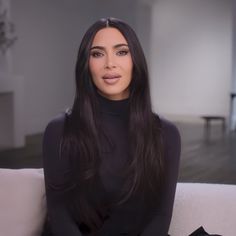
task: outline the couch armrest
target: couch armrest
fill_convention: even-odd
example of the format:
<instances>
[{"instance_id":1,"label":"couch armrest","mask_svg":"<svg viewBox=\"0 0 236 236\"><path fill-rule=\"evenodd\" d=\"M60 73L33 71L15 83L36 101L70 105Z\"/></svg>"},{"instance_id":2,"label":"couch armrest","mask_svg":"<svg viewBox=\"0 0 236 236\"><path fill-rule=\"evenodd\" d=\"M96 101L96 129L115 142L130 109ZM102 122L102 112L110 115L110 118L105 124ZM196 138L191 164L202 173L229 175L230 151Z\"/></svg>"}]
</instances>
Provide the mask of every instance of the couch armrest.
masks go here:
<instances>
[{"instance_id":1,"label":"couch armrest","mask_svg":"<svg viewBox=\"0 0 236 236\"><path fill-rule=\"evenodd\" d=\"M236 185L211 184L193 183L178 183L177 186L172 219L169 232L171 236L186 236L188 235L201 226L203 226L206 231L211 234L220 234L226 236L236 236Z\"/></svg>"},{"instance_id":2,"label":"couch armrest","mask_svg":"<svg viewBox=\"0 0 236 236\"><path fill-rule=\"evenodd\" d=\"M9 236L39 236L41 233L46 213L46 202L44 182L44 178L43 169L0 169L0 235Z\"/></svg>"}]
</instances>

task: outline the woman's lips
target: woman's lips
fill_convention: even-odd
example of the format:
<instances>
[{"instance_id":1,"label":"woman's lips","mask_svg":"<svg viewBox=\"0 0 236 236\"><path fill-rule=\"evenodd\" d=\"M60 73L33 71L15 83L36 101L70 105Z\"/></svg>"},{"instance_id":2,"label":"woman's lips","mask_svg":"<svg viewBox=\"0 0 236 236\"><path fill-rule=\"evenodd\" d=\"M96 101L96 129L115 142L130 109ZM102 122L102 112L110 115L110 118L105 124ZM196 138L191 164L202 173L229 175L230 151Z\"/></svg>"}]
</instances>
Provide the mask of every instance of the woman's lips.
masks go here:
<instances>
[{"instance_id":1,"label":"woman's lips","mask_svg":"<svg viewBox=\"0 0 236 236\"><path fill-rule=\"evenodd\" d=\"M119 80L121 77L120 75L115 75L117 74L113 75L111 74L107 74L102 77L105 83L111 85L116 84Z\"/></svg>"}]
</instances>

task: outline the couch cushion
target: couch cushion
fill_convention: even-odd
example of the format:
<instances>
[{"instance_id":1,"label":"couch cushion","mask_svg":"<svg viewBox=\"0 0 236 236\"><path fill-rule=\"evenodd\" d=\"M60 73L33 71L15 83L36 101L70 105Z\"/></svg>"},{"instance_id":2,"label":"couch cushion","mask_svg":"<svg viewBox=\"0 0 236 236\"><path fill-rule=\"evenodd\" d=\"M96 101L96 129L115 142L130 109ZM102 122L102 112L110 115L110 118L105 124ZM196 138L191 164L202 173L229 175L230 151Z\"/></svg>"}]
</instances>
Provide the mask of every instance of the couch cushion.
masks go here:
<instances>
[{"instance_id":1,"label":"couch cushion","mask_svg":"<svg viewBox=\"0 0 236 236\"><path fill-rule=\"evenodd\" d=\"M188 235L201 226L210 234L218 234L228 236L236 236L236 185L211 184L191 183L178 183L177 186L175 201L174 206L173 215L169 232L171 236L183 236Z\"/></svg>"},{"instance_id":2,"label":"couch cushion","mask_svg":"<svg viewBox=\"0 0 236 236\"><path fill-rule=\"evenodd\" d=\"M0 235L9 236L40 236L46 212L45 188L44 186L43 169L0 169Z\"/></svg>"}]
</instances>

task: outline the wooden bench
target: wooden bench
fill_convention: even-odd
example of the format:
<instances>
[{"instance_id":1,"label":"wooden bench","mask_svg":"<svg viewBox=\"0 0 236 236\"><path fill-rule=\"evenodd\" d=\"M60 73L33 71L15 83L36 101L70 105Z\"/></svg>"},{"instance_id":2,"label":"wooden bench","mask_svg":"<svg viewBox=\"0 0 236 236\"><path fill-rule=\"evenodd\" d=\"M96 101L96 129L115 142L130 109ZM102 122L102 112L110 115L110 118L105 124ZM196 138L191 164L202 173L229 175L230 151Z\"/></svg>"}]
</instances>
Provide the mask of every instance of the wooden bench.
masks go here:
<instances>
[{"instance_id":1,"label":"wooden bench","mask_svg":"<svg viewBox=\"0 0 236 236\"><path fill-rule=\"evenodd\" d=\"M211 121L216 120L218 120L222 122L222 130L225 131L226 125L226 118L223 116L212 116L208 115L210 116L203 116L200 118L204 119L205 123L205 129L208 131L210 128Z\"/></svg>"}]
</instances>

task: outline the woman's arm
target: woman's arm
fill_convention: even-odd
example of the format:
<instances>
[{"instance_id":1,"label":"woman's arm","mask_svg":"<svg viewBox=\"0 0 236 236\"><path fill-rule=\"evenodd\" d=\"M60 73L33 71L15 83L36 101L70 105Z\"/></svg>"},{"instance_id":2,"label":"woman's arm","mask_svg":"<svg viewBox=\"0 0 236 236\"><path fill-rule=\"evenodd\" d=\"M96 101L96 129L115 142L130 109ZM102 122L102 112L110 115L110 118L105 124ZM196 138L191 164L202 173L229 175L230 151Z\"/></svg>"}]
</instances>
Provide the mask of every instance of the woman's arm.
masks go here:
<instances>
[{"instance_id":1,"label":"woman's arm","mask_svg":"<svg viewBox=\"0 0 236 236\"><path fill-rule=\"evenodd\" d=\"M44 134L43 145L43 161L45 180L46 191L47 205L47 209L48 213L49 223L53 236L63 236L67 235L74 236L82 236L82 234L79 230L76 224L70 215L66 206L67 193L62 193L64 192L56 190L60 188L65 184L69 177L69 168L70 170L69 161L64 157L59 157L60 142L62 135L65 116L61 115L49 123L46 129Z\"/></svg>"},{"instance_id":2,"label":"woman's arm","mask_svg":"<svg viewBox=\"0 0 236 236\"><path fill-rule=\"evenodd\" d=\"M178 175L179 165L181 146L181 141L179 132L177 128L171 123L162 119L163 126L164 144L164 157L165 169L164 171L165 179L161 195L160 206L156 212L154 217L144 230L141 236L167 236L172 215L173 206L175 194L176 186Z\"/></svg>"}]
</instances>

